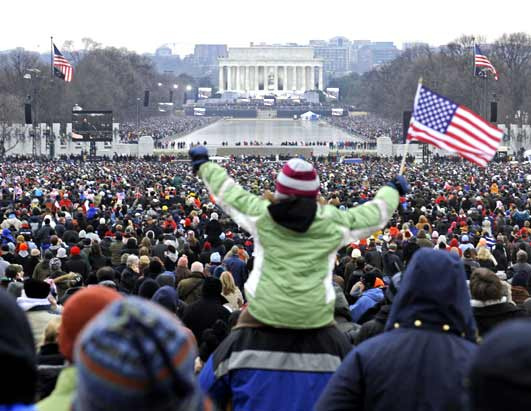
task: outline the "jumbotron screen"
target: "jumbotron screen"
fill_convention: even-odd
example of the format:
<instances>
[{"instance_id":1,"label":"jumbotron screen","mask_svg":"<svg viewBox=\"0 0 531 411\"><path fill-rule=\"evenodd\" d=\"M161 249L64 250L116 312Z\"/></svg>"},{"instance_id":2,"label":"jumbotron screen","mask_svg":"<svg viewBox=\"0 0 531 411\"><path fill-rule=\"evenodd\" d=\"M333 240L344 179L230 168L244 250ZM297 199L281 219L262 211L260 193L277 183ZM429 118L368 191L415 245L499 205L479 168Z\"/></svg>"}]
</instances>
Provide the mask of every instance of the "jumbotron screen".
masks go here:
<instances>
[{"instance_id":1,"label":"jumbotron screen","mask_svg":"<svg viewBox=\"0 0 531 411\"><path fill-rule=\"evenodd\" d=\"M113 118L112 111L72 111L72 139L80 141L112 141L112 132Z\"/></svg>"}]
</instances>

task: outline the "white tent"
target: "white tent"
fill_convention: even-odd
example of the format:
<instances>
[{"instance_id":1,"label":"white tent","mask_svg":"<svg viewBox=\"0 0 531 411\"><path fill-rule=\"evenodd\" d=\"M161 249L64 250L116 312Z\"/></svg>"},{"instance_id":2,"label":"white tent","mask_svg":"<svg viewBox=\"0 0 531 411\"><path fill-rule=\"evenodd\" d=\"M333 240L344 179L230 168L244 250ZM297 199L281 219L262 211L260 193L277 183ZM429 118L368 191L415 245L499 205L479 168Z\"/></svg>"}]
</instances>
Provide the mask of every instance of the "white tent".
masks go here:
<instances>
[{"instance_id":1,"label":"white tent","mask_svg":"<svg viewBox=\"0 0 531 411\"><path fill-rule=\"evenodd\" d=\"M315 113L308 111L300 116L301 119L303 120L307 120L314 121L319 119L321 117Z\"/></svg>"}]
</instances>

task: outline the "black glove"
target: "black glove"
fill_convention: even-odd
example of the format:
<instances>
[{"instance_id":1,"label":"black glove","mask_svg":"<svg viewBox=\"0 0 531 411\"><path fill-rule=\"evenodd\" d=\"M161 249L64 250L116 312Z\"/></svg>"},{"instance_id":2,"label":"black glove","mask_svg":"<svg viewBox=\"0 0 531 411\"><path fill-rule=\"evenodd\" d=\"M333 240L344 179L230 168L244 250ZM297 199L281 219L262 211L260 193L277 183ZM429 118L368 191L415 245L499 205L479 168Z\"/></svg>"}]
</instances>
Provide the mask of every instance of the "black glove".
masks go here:
<instances>
[{"instance_id":1,"label":"black glove","mask_svg":"<svg viewBox=\"0 0 531 411\"><path fill-rule=\"evenodd\" d=\"M201 165L208 161L209 161L208 149L204 146L200 145L192 148L189 152L189 156L191 160L192 165L194 174L197 173Z\"/></svg>"},{"instance_id":2,"label":"black glove","mask_svg":"<svg viewBox=\"0 0 531 411\"><path fill-rule=\"evenodd\" d=\"M386 184L386 185L391 187L397 190L401 196L405 195L406 193L410 191L410 187L407 181L403 175L396 175L391 181Z\"/></svg>"}]
</instances>

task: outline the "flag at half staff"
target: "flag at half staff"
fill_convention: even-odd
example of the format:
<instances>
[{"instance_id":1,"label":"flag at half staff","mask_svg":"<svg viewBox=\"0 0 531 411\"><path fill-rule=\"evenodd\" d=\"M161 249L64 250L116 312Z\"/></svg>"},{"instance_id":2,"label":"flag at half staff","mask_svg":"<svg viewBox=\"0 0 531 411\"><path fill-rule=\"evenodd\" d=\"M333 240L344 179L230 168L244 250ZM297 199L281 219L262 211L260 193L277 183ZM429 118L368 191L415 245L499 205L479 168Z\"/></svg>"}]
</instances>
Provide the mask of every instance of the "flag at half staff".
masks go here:
<instances>
[{"instance_id":1,"label":"flag at half staff","mask_svg":"<svg viewBox=\"0 0 531 411\"><path fill-rule=\"evenodd\" d=\"M69 61L65 58L53 43L53 71L55 76L62 79L66 82L71 82L73 78L73 67Z\"/></svg>"},{"instance_id":2,"label":"flag at half staff","mask_svg":"<svg viewBox=\"0 0 531 411\"><path fill-rule=\"evenodd\" d=\"M479 45L474 45L474 75L481 77L487 77L489 70L493 75L495 80L498 80L498 76L497 72L495 68L487 57L483 55L480 49Z\"/></svg>"},{"instance_id":3,"label":"flag at half staff","mask_svg":"<svg viewBox=\"0 0 531 411\"><path fill-rule=\"evenodd\" d=\"M493 158L499 146L504 132L486 121L466 107L461 106L449 99L419 84L407 136L407 141L414 140L424 142L457 154L483 167Z\"/></svg>"}]
</instances>

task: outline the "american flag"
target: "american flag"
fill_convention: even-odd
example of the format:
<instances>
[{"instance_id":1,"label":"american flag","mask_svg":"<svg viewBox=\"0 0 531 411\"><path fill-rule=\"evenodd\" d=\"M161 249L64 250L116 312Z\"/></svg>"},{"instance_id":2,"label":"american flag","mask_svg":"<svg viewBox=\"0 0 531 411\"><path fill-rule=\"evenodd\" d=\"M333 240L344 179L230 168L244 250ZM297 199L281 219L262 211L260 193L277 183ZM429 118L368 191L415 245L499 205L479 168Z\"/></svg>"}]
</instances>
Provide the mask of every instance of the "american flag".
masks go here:
<instances>
[{"instance_id":1,"label":"american flag","mask_svg":"<svg viewBox=\"0 0 531 411\"><path fill-rule=\"evenodd\" d=\"M54 52L53 59L53 63L54 75L62 79L66 82L71 82L73 78L73 67L70 63L61 53L53 43Z\"/></svg>"},{"instance_id":2,"label":"american flag","mask_svg":"<svg viewBox=\"0 0 531 411\"><path fill-rule=\"evenodd\" d=\"M449 99L419 84L415 99L415 103L407 135L407 140L415 140L427 143L448 151L456 153L476 164L484 167L494 156L503 136L503 132L484 120L469 109L456 103Z\"/></svg>"},{"instance_id":3,"label":"american flag","mask_svg":"<svg viewBox=\"0 0 531 411\"><path fill-rule=\"evenodd\" d=\"M475 76L486 77L488 71L492 72L495 80L498 80L498 76L496 70L488 58L484 55L481 52L479 45L475 45L474 50L475 57L474 55Z\"/></svg>"}]
</instances>

